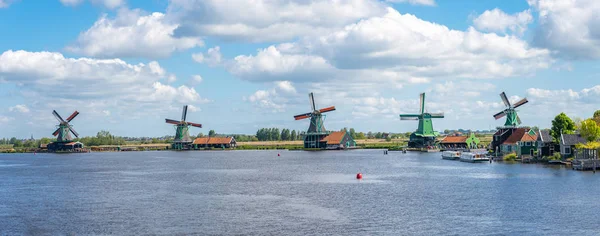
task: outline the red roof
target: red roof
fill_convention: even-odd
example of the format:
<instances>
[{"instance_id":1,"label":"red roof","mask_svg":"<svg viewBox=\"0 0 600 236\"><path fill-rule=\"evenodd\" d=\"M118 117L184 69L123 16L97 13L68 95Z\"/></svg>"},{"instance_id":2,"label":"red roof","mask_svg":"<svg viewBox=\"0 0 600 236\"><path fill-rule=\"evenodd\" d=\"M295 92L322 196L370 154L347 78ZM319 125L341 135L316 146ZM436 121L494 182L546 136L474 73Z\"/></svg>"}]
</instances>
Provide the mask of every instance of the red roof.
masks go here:
<instances>
[{"instance_id":1,"label":"red roof","mask_svg":"<svg viewBox=\"0 0 600 236\"><path fill-rule=\"evenodd\" d=\"M448 136L441 140L441 143L466 143L466 140L469 138L466 136Z\"/></svg>"},{"instance_id":2,"label":"red roof","mask_svg":"<svg viewBox=\"0 0 600 236\"><path fill-rule=\"evenodd\" d=\"M321 140L321 142L327 142L327 144L340 144L342 141L346 133L345 131L339 131L337 132L333 132L326 137Z\"/></svg>"},{"instance_id":3,"label":"red roof","mask_svg":"<svg viewBox=\"0 0 600 236\"><path fill-rule=\"evenodd\" d=\"M513 132L504 142L503 144L508 144L510 145L515 144L518 142L536 141L537 139L537 135L531 135L528 133L530 129L524 128L518 128L513 131Z\"/></svg>"},{"instance_id":4,"label":"red roof","mask_svg":"<svg viewBox=\"0 0 600 236\"><path fill-rule=\"evenodd\" d=\"M233 137L204 137L200 138L196 138L193 142L193 144L208 144L212 145L217 144L229 144L233 141Z\"/></svg>"}]
</instances>

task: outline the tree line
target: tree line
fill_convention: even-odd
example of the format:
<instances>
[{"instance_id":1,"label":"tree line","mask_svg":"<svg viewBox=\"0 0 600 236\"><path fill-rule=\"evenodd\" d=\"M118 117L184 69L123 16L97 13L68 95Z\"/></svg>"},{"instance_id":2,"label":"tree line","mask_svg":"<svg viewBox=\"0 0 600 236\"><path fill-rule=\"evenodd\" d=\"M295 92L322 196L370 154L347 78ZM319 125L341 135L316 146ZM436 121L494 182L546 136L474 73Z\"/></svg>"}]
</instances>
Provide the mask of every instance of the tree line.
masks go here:
<instances>
[{"instance_id":1,"label":"tree line","mask_svg":"<svg viewBox=\"0 0 600 236\"><path fill-rule=\"evenodd\" d=\"M593 117L582 120L578 118L572 119L564 113L561 113L555 117L552 121L552 126L550 130L550 133L553 138L555 142L559 142L561 134L571 134L578 133L589 142L597 142L600 138L600 109L594 112Z\"/></svg>"}]
</instances>

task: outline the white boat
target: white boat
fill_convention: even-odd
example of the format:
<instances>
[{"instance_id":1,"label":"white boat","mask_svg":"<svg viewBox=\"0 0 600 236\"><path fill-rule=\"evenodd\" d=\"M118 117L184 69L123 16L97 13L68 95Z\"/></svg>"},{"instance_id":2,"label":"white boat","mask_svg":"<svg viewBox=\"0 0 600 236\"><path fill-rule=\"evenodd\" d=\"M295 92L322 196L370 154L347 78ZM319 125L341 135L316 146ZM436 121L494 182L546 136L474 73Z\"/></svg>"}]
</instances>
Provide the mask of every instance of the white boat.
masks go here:
<instances>
[{"instance_id":1,"label":"white boat","mask_svg":"<svg viewBox=\"0 0 600 236\"><path fill-rule=\"evenodd\" d=\"M465 162L488 162L489 160L485 153L477 153L467 152L463 152L460 157L460 161Z\"/></svg>"},{"instance_id":2,"label":"white boat","mask_svg":"<svg viewBox=\"0 0 600 236\"><path fill-rule=\"evenodd\" d=\"M451 160L458 160L460 158L461 154L459 151L446 151L442 152L442 159Z\"/></svg>"}]
</instances>

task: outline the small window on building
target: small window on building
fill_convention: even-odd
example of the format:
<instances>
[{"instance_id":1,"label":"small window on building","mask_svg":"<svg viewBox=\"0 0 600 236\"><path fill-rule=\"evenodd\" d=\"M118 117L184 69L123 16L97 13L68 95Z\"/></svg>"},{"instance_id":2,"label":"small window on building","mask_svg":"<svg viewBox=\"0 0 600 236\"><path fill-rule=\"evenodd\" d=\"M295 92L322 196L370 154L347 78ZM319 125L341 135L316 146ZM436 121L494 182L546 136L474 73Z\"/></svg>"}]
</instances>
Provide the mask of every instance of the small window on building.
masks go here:
<instances>
[{"instance_id":1,"label":"small window on building","mask_svg":"<svg viewBox=\"0 0 600 236\"><path fill-rule=\"evenodd\" d=\"M571 147L565 147L565 152L564 150L565 154L571 154Z\"/></svg>"}]
</instances>

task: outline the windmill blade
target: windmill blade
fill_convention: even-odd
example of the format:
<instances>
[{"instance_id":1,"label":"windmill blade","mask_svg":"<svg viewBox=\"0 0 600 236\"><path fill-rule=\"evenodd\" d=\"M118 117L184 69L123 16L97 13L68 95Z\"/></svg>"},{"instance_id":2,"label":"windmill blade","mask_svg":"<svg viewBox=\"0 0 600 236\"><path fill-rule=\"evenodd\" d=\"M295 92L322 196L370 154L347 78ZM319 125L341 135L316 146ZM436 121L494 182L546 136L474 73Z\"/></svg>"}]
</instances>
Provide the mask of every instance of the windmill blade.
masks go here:
<instances>
[{"instance_id":1,"label":"windmill blade","mask_svg":"<svg viewBox=\"0 0 600 236\"><path fill-rule=\"evenodd\" d=\"M312 113L304 113L306 114L302 114L294 116L294 119L297 120L305 119L311 117Z\"/></svg>"},{"instance_id":2,"label":"windmill blade","mask_svg":"<svg viewBox=\"0 0 600 236\"><path fill-rule=\"evenodd\" d=\"M432 119L433 118L444 118L444 113L430 113Z\"/></svg>"},{"instance_id":3,"label":"windmill blade","mask_svg":"<svg viewBox=\"0 0 600 236\"><path fill-rule=\"evenodd\" d=\"M187 124L192 126L195 127L202 128L202 124L190 122L186 122Z\"/></svg>"},{"instance_id":4,"label":"windmill blade","mask_svg":"<svg viewBox=\"0 0 600 236\"><path fill-rule=\"evenodd\" d=\"M53 109L53 114L58 121L62 123L65 122L59 114L54 110Z\"/></svg>"},{"instance_id":5,"label":"windmill blade","mask_svg":"<svg viewBox=\"0 0 600 236\"><path fill-rule=\"evenodd\" d=\"M514 108L517 108L527 103L528 103L528 102L527 98L523 98L523 99L519 101L514 104Z\"/></svg>"},{"instance_id":6,"label":"windmill blade","mask_svg":"<svg viewBox=\"0 0 600 236\"><path fill-rule=\"evenodd\" d=\"M314 101L314 96L312 92L310 93L309 94L309 103L310 101L312 111L316 111L316 105Z\"/></svg>"},{"instance_id":7,"label":"windmill blade","mask_svg":"<svg viewBox=\"0 0 600 236\"><path fill-rule=\"evenodd\" d=\"M79 113L80 112L76 111L73 113L67 118L67 122L69 122L75 118Z\"/></svg>"},{"instance_id":8,"label":"windmill blade","mask_svg":"<svg viewBox=\"0 0 600 236\"><path fill-rule=\"evenodd\" d=\"M517 117L517 123L518 125L522 124L522 122L519 116L517 115L516 119Z\"/></svg>"},{"instance_id":9,"label":"windmill blade","mask_svg":"<svg viewBox=\"0 0 600 236\"><path fill-rule=\"evenodd\" d=\"M176 121L171 119L165 119L166 123L172 124L176 124L175 125L182 123L180 121Z\"/></svg>"},{"instance_id":10,"label":"windmill blade","mask_svg":"<svg viewBox=\"0 0 600 236\"><path fill-rule=\"evenodd\" d=\"M507 115L506 114L503 110L502 112L500 112L494 115L493 117L497 120Z\"/></svg>"},{"instance_id":11,"label":"windmill blade","mask_svg":"<svg viewBox=\"0 0 600 236\"><path fill-rule=\"evenodd\" d=\"M335 106L331 106L331 107L324 108L319 110L320 113L331 112L329 111L334 111L336 110Z\"/></svg>"},{"instance_id":12,"label":"windmill blade","mask_svg":"<svg viewBox=\"0 0 600 236\"><path fill-rule=\"evenodd\" d=\"M507 107L510 107L511 105L505 93L506 92L502 92L500 95L501 98L504 103Z\"/></svg>"},{"instance_id":13,"label":"windmill blade","mask_svg":"<svg viewBox=\"0 0 600 236\"><path fill-rule=\"evenodd\" d=\"M184 105L183 107L182 116L181 120L184 121L186 120L188 105Z\"/></svg>"},{"instance_id":14,"label":"windmill blade","mask_svg":"<svg viewBox=\"0 0 600 236\"><path fill-rule=\"evenodd\" d=\"M419 103L420 109L419 113L422 114L425 112L425 93L421 93L420 96L420 101Z\"/></svg>"},{"instance_id":15,"label":"windmill blade","mask_svg":"<svg viewBox=\"0 0 600 236\"><path fill-rule=\"evenodd\" d=\"M401 120L419 120L419 118L417 117L405 117L401 116L400 119Z\"/></svg>"},{"instance_id":16,"label":"windmill blade","mask_svg":"<svg viewBox=\"0 0 600 236\"><path fill-rule=\"evenodd\" d=\"M74 136L75 134L75 137L78 137L80 135L71 127L69 127L69 129Z\"/></svg>"},{"instance_id":17,"label":"windmill blade","mask_svg":"<svg viewBox=\"0 0 600 236\"><path fill-rule=\"evenodd\" d=\"M52 133L53 136L57 136L59 134L60 130L60 128L57 128L55 132Z\"/></svg>"}]
</instances>

